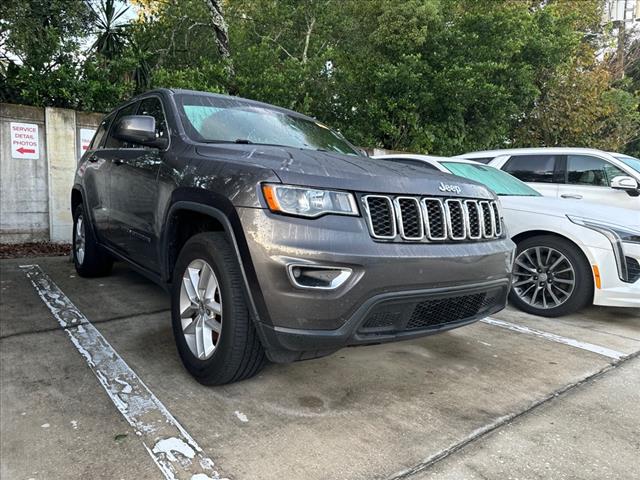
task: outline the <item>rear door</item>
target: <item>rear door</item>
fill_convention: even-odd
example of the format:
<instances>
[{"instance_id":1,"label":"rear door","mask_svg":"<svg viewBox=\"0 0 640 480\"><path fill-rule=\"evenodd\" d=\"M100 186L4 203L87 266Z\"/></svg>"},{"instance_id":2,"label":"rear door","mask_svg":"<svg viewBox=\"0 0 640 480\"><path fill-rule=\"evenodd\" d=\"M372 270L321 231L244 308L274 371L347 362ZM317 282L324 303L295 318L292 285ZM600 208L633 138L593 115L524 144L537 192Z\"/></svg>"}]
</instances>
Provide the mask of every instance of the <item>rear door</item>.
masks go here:
<instances>
[{"instance_id":1,"label":"rear door","mask_svg":"<svg viewBox=\"0 0 640 480\"><path fill-rule=\"evenodd\" d=\"M157 255L159 236L156 219L158 208L158 173L163 160L164 150L138 145L127 145L120 148L118 159L114 164L111 177L111 224L119 249L135 262L154 272L158 272ZM140 101L134 114L154 116L156 123L156 137L169 138L163 106L159 97L153 96Z\"/></svg>"},{"instance_id":2,"label":"rear door","mask_svg":"<svg viewBox=\"0 0 640 480\"><path fill-rule=\"evenodd\" d=\"M566 181L559 188L559 197L564 198L580 199L603 205L640 209L640 200L636 197L629 196L625 191L610 188L611 179L617 176L624 176L629 175L604 158L583 154L581 155L567 155L566 168Z\"/></svg>"},{"instance_id":3,"label":"rear door","mask_svg":"<svg viewBox=\"0 0 640 480\"><path fill-rule=\"evenodd\" d=\"M564 157L561 155L543 154L530 154L526 155L514 155L505 162L501 169L530 185L544 196L557 197L559 193L559 186L563 179L563 168Z\"/></svg>"}]
</instances>

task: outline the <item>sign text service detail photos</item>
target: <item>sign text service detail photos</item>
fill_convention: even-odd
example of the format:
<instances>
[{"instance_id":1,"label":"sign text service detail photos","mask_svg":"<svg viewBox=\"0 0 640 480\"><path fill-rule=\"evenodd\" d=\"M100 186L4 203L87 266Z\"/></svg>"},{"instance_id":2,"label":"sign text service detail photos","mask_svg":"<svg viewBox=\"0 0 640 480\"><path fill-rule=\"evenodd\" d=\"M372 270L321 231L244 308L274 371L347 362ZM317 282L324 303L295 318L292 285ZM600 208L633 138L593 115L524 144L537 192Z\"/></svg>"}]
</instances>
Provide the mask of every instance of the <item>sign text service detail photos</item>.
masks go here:
<instances>
[{"instance_id":1,"label":"sign text service detail photos","mask_svg":"<svg viewBox=\"0 0 640 480\"><path fill-rule=\"evenodd\" d=\"M10 122L11 154L12 158L21 159L38 159L40 154L38 128L38 124Z\"/></svg>"}]
</instances>

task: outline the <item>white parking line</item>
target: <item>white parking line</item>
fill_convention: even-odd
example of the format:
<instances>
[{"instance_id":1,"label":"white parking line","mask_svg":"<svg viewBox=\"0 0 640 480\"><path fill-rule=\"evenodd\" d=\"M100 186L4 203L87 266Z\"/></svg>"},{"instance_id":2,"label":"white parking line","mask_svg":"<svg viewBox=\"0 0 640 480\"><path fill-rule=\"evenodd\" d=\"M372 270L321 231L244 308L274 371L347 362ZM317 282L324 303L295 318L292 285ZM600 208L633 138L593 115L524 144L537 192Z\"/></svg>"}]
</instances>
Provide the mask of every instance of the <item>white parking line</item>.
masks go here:
<instances>
[{"instance_id":1,"label":"white parking line","mask_svg":"<svg viewBox=\"0 0 640 480\"><path fill-rule=\"evenodd\" d=\"M214 463L202 450L194 440L111 346L100 333L38 265L27 265L19 267L24 270L40 297L66 332L77 349L85 359L110 398L126 420L135 430L147 451L167 480L187 479L192 480L207 480L220 479L218 472L214 470Z\"/></svg>"},{"instance_id":2,"label":"white parking line","mask_svg":"<svg viewBox=\"0 0 640 480\"><path fill-rule=\"evenodd\" d=\"M507 322L489 317L481 319L481 322L521 333L533 335L552 341L595 353L608 357L615 360L620 360L628 355L621 352L597 345L554 334Z\"/></svg>"}]
</instances>

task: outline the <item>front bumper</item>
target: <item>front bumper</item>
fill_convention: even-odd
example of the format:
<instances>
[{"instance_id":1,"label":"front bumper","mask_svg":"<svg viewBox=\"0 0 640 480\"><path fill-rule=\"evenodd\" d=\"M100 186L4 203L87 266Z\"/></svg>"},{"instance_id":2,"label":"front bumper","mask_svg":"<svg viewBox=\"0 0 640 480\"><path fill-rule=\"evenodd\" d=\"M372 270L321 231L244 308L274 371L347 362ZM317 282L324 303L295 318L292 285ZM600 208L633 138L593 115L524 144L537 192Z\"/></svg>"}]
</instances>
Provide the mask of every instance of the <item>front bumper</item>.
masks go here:
<instances>
[{"instance_id":1,"label":"front bumper","mask_svg":"<svg viewBox=\"0 0 640 480\"><path fill-rule=\"evenodd\" d=\"M633 283L624 282L620 279L613 250L610 248L599 248L591 247L590 252L593 258L591 260L593 264L598 266L601 279L601 288L594 288L594 304L604 306L627 307L640 307L640 279L636 279ZM640 262L640 245L636 244L624 243L625 257L633 259L637 262Z\"/></svg>"},{"instance_id":2,"label":"front bumper","mask_svg":"<svg viewBox=\"0 0 640 480\"><path fill-rule=\"evenodd\" d=\"M375 242L370 236L363 219L359 217L328 216L312 220L275 215L263 209L239 208L238 211L266 312L261 312L258 328L270 358L276 361L290 361L324 355L347 345L375 343L416 337L461 326L502 309L506 302L514 244L508 239L468 243L428 244ZM295 288L287 273L287 265L294 263L348 268L353 272L346 282L335 290L312 290Z\"/></svg>"},{"instance_id":3,"label":"front bumper","mask_svg":"<svg viewBox=\"0 0 640 480\"><path fill-rule=\"evenodd\" d=\"M509 280L505 280L458 288L450 288L403 292L377 295L367 300L343 326L335 330L310 330L262 325L262 331L271 349L272 361L291 361L317 357L329 354L343 347L359 345L375 344L410 339L438 333L469 324L501 310L505 307L509 286Z\"/></svg>"}]
</instances>

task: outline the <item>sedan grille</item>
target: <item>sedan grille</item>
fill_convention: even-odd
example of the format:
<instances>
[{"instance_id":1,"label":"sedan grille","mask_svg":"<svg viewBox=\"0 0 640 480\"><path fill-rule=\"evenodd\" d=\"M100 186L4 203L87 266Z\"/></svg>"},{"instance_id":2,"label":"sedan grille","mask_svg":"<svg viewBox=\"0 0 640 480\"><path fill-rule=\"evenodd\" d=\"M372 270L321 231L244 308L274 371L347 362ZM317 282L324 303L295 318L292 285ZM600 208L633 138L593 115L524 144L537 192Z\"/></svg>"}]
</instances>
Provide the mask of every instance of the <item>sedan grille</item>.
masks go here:
<instances>
[{"instance_id":1,"label":"sedan grille","mask_svg":"<svg viewBox=\"0 0 640 480\"><path fill-rule=\"evenodd\" d=\"M466 199L448 199L401 196L395 197L384 195L364 195L362 199L366 218L371 236L379 240L414 241L464 241L499 238L503 235L499 207L496 201L482 201Z\"/></svg>"}]
</instances>

